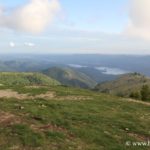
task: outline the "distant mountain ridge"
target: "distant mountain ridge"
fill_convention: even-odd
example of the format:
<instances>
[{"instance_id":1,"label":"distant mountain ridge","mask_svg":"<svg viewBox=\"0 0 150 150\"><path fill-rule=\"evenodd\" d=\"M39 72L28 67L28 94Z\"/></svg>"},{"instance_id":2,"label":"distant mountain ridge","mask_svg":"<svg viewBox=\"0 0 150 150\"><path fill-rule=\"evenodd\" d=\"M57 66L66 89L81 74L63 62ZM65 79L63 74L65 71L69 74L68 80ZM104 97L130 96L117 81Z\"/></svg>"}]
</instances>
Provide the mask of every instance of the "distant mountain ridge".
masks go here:
<instances>
[{"instance_id":1,"label":"distant mountain ridge","mask_svg":"<svg viewBox=\"0 0 150 150\"><path fill-rule=\"evenodd\" d=\"M87 88L91 88L95 86L96 84L96 82L90 78L90 77L83 73L70 68L64 67L53 67L42 71L42 73L53 78L57 80L61 83L65 85L76 87Z\"/></svg>"},{"instance_id":2,"label":"distant mountain ridge","mask_svg":"<svg viewBox=\"0 0 150 150\"><path fill-rule=\"evenodd\" d=\"M150 78L145 76L138 73L128 73L130 74L121 75L118 79L111 81L98 84L95 88L95 90L106 93L118 95L128 97L131 93L135 92L139 92L141 89L143 85L150 85Z\"/></svg>"}]
</instances>

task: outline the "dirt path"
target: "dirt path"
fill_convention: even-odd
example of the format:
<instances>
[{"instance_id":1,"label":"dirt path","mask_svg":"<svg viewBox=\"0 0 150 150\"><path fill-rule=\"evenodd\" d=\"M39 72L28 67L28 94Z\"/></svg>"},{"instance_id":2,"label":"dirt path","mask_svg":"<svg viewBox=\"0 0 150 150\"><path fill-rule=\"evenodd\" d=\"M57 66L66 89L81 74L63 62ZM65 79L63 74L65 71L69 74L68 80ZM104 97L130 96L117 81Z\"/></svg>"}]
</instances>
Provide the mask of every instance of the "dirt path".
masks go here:
<instances>
[{"instance_id":1,"label":"dirt path","mask_svg":"<svg viewBox=\"0 0 150 150\"><path fill-rule=\"evenodd\" d=\"M63 100L90 100L93 98L86 96L59 96L57 97L55 93L56 92L50 91L46 92L48 93L36 95L35 96L31 96L28 94L20 94L17 92L10 89L6 89L8 90L0 90L0 98L12 98L21 99L19 100L24 99L32 99L39 98L48 99Z\"/></svg>"},{"instance_id":2,"label":"dirt path","mask_svg":"<svg viewBox=\"0 0 150 150\"><path fill-rule=\"evenodd\" d=\"M130 102L138 103L141 104L145 105L150 106L150 102L146 102L138 100L130 99L126 99L128 98L122 100L124 100Z\"/></svg>"},{"instance_id":3,"label":"dirt path","mask_svg":"<svg viewBox=\"0 0 150 150\"><path fill-rule=\"evenodd\" d=\"M61 97L57 97L54 99L59 100L92 100L94 98L87 96L63 96Z\"/></svg>"},{"instance_id":4,"label":"dirt path","mask_svg":"<svg viewBox=\"0 0 150 150\"><path fill-rule=\"evenodd\" d=\"M28 97L28 95L26 94L19 94L18 92L10 90L11 89L6 89L8 90L0 90L0 98L11 98L24 99Z\"/></svg>"},{"instance_id":5,"label":"dirt path","mask_svg":"<svg viewBox=\"0 0 150 150\"><path fill-rule=\"evenodd\" d=\"M0 124L7 125L9 125L19 123L21 122L21 119L13 114L8 112L4 112L0 111L0 117L1 115L0 120Z\"/></svg>"},{"instance_id":6,"label":"dirt path","mask_svg":"<svg viewBox=\"0 0 150 150\"><path fill-rule=\"evenodd\" d=\"M18 92L8 89L6 90L0 90L0 98L10 98L23 99L27 99L42 98L54 98L55 96L54 92L47 92L47 93L34 96L31 96L27 94L19 94Z\"/></svg>"},{"instance_id":7,"label":"dirt path","mask_svg":"<svg viewBox=\"0 0 150 150\"><path fill-rule=\"evenodd\" d=\"M12 98L21 99L19 100L24 99L32 99L39 98L48 99L63 100L89 100L93 99L91 97L81 96L67 96L57 97L55 93L56 92L48 91L48 92L44 94L40 94L35 96L31 96L27 94L20 94L17 92L10 89L6 89L8 90L0 90L0 98ZM128 98L124 99L121 99L125 101L137 103L145 105L150 106L150 103L148 102L140 101L132 99L127 99Z\"/></svg>"}]
</instances>

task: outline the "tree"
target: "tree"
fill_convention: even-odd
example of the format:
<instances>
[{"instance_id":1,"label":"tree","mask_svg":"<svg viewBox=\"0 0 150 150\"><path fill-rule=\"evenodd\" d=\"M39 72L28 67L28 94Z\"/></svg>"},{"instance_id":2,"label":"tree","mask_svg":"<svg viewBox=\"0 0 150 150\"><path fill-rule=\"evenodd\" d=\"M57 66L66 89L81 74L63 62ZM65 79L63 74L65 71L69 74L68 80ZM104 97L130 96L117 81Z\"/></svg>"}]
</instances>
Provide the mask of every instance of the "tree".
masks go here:
<instances>
[{"instance_id":1,"label":"tree","mask_svg":"<svg viewBox=\"0 0 150 150\"><path fill-rule=\"evenodd\" d=\"M141 89L141 99L144 101L150 101L150 90L148 85L143 85Z\"/></svg>"},{"instance_id":2,"label":"tree","mask_svg":"<svg viewBox=\"0 0 150 150\"><path fill-rule=\"evenodd\" d=\"M141 99L141 95L140 92L136 91L134 92L130 92L132 93L128 96L134 99Z\"/></svg>"}]
</instances>

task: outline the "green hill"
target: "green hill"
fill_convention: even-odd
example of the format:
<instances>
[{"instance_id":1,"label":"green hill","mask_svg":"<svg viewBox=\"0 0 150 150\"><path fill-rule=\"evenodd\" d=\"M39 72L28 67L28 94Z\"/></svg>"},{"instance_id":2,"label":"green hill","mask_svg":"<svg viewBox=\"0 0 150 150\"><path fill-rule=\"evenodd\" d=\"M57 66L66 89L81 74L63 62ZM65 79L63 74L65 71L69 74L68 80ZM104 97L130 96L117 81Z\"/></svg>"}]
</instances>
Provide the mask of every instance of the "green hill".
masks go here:
<instances>
[{"instance_id":1,"label":"green hill","mask_svg":"<svg viewBox=\"0 0 150 150\"><path fill-rule=\"evenodd\" d=\"M40 73L23 73L7 72L0 72L0 84L3 85L7 85L11 86L18 85L56 85L60 84L59 82L47 76Z\"/></svg>"},{"instance_id":2,"label":"green hill","mask_svg":"<svg viewBox=\"0 0 150 150\"><path fill-rule=\"evenodd\" d=\"M76 87L86 88L90 88L95 86L96 84L96 82L86 75L85 74L78 71L76 71L70 68L65 68L53 67L43 71L43 73L57 80L61 83L65 85Z\"/></svg>"},{"instance_id":3,"label":"green hill","mask_svg":"<svg viewBox=\"0 0 150 150\"><path fill-rule=\"evenodd\" d=\"M150 85L150 78L140 74L136 73L132 73L128 74L122 75L117 79L112 81L106 82L99 84L95 87L95 89L101 92L112 94L118 95L120 96L129 97L130 94L136 92L140 92L141 89L143 85Z\"/></svg>"},{"instance_id":4,"label":"green hill","mask_svg":"<svg viewBox=\"0 0 150 150\"><path fill-rule=\"evenodd\" d=\"M101 94L101 93L88 90L59 86L44 87L44 92L43 90L43 86L36 88L23 86L19 88L16 86L10 91L11 87L7 87L10 89L0 89L0 150L9 150L13 149L20 150L88 150L125 150L129 149L134 150L149 150L149 146L135 146L136 142L149 144L146 142L150 137L149 127L150 123L150 103L146 103L138 101L130 100L109 95ZM6 95L8 97L1 97Z\"/></svg>"}]
</instances>

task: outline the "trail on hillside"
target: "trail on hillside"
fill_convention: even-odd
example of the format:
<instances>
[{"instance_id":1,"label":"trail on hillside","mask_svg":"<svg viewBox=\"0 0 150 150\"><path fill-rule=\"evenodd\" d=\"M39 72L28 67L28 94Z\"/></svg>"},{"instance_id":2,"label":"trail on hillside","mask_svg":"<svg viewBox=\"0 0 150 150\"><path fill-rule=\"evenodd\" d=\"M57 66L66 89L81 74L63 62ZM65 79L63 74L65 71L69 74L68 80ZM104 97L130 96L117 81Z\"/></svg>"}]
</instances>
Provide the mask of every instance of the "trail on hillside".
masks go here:
<instances>
[{"instance_id":1,"label":"trail on hillside","mask_svg":"<svg viewBox=\"0 0 150 150\"><path fill-rule=\"evenodd\" d=\"M127 99L122 99L128 101L128 102L132 102L141 104L145 105L150 106L150 102L146 102L138 100L131 99L127 98L129 99L125 98Z\"/></svg>"},{"instance_id":2,"label":"trail on hillside","mask_svg":"<svg viewBox=\"0 0 150 150\"><path fill-rule=\"evenodd\" d=\"M74 96L70 95L64 96L57 96L55 92L51 91L49 91L45 93L33 96L31 95L28 94L30 93L22 94L21 94L17 92L10 89L6 89L8 90L0 90L0 98L14 98L22 100L25 99L32 99L39 98L48 99L63 100L91 100L92 98L93 97L85 96Z\"/></svg>"},{"instance_id":3,"label":"trail on hillside","mask_svg":"<svg viewBox=\"0 0 150 150\"><path fill-rule=\"evenodd\" d=\"M0 98L12 98L23 99L27 99L42 98L54 98L55 96L54 92L52 92L50 91L44 94L40 94L35 96L31 96L28 94L20 94L17 92L10 89L6 89L8 90L0 90Z\"/></svg>"}]
</instances>

